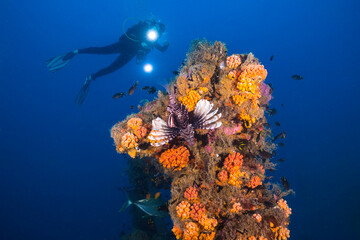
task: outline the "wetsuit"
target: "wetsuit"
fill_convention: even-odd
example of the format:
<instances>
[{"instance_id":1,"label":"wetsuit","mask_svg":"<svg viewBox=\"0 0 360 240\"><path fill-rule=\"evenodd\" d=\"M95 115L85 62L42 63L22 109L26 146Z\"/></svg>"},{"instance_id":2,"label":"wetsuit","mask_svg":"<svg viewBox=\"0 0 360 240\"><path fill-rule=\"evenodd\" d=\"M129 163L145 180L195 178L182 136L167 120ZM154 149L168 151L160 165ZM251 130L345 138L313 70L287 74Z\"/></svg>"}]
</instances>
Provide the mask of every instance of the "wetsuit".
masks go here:
<instances>
[{"instance_id":1,"label":"wetsuit","mask_svg":"<svg viewBox=\"0 0 360 240\"><path fill-rule=\"evenodd\" d=\"M163 52L167 49L168 45L162 46L156 42L149 42L146 38L146 33L153 25L147 21L143 22L140 22L127 30L126 35L124 34L120 37L118 42L107 46L101 47L91 47L77 50L79 54L120 54L111 65L91 75L92 80L95 80L97 78L113 72L119 69L129 62L133 57L137 56L137 63L145 59L145 57L153 48L157 48L159 50ZM162 33L159 31L159 39Z\"/></svg>"}]
</instances>

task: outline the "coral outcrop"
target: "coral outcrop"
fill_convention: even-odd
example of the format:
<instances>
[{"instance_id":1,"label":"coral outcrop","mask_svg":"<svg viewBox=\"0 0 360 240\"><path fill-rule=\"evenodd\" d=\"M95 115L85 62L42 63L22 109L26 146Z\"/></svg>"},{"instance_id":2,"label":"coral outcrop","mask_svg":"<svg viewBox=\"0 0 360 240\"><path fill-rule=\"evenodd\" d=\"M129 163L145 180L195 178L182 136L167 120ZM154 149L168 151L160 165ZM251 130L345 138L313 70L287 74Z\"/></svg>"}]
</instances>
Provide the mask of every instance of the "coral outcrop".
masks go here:
<instances>
[{"instance_id":1,"label":"coral outcrop","mask_svg":"<svg viewBox=\"0 0 360 240\"><path fill-rule=\"evenodd\" d=\"M159 162L166 168L176 171L180 170L186 166L188 164L189 160L190 153L186 147L182 146L181 146L177 148L172 148L165 151L161 154L159 158Z\"/></svg>"},{"instance_id":2,"label":"coral outcrop","mask_svg":"<svg viewBox=\"0 0 360 240\"><path fill-rule=\"evenodd\" d=\"M267 122L265 112L271 99L271 87L264 82L268 72L253 54L233 54L228 56L226 46L220 42L211 43L205 40L197 40L192 43L185 62L174 80L169 86L169 93L159 91L157 99L144 105L137 114L133 114L126 119L113 126L111 133L118 153L127 153L131 156L151 160L160 173L171 178L171 198L168 202L168 209L174 225L172 231L177 239L255 239L287 239L291 235L288 228L291 211L283 197L290 193L268 179L265 170L273 170L276 164L271 161L275 147L270 126Z\"/></svg>"}]
</instances>

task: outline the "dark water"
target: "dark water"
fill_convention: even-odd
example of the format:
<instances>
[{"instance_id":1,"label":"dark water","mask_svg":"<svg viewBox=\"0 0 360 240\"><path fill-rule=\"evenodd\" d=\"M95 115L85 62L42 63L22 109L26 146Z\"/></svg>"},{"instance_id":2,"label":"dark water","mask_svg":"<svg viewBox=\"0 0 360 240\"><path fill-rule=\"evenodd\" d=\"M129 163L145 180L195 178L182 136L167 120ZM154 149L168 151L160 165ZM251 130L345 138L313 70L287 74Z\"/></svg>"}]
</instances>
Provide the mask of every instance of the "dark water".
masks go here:
<instances>
[{"instance_id":1,"label":"dark water","mask_svg":"<svg viewBox=\"0 0 360 240\"><path fill-rule=\"evenodd\" d=\"M254 53L268 70L267 83L271 82L275 90L271 105L279 111L269 122L279 121L282 127L274 132L287 131L286 145L278 151L278 156L286 159L274 174L280 183L280 176L286 176L297 195L286 198L293 212L290 225L291 239L357 239L360 233L359 152L359 99L360 31L359 3L355 1L278 1L125 1L105 0L101 1L37 0L29 1L1 0L0 5L0 135L0 239L8 240L27 239L118 239L118 234L130 226L128 213L117 213L124 199L116 187L128 185L126 176L121 173L127 166L125 159L116 153L109 131L111 126L131 112L130 105L136 105L147 95L137 90L132 96L115 100L111 98L114 93L127 90L135 80L140 80L139 86L152 85L160 88L179 66L184 58L191 40L204 37L212 41L217 40L225 42L230 53ZM77 48L105 45L116 41L121 34L124 21L129 25L152 14L165 23L170 47L165 53L154 51L147 57L154 65L154 73L147 74L133 61L120 70L95 82L83 106L79 107L74 104L74 99L86 76L111 63L115 56L78 56L65 68L54 74L46 69L45 62L48 58ZM293 73L305 77L300 81L292 80Z\"/></svg>"}]
</instances>

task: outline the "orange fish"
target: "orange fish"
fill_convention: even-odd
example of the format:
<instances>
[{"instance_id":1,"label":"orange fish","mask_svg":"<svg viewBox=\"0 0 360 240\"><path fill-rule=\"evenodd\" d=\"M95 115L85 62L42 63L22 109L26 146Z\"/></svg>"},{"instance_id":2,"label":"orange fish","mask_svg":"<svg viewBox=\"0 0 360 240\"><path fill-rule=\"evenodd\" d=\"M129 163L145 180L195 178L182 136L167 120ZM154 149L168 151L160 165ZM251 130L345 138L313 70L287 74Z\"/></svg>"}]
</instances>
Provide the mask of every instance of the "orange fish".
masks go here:
<instances>
[{"instance_id":1,"label":"orange fish","mask_svg":"<svg viewBox=\"0 0 360 240\"><path fill-rule=\"evenodd\" d=\"M154 199L156 199L160 196L160 192L157 192L154 197Z\"/></svg>"},{"instance_id":2,"label":"orange fish","mask_svg":"<svg viewBox=\"0 0 360 240\"><path fill-rule=\"evenodd\" d=\"M146 199L149 200L151 196L149 192L147 195L146 193Z\"/></svg>"}]
</instances>

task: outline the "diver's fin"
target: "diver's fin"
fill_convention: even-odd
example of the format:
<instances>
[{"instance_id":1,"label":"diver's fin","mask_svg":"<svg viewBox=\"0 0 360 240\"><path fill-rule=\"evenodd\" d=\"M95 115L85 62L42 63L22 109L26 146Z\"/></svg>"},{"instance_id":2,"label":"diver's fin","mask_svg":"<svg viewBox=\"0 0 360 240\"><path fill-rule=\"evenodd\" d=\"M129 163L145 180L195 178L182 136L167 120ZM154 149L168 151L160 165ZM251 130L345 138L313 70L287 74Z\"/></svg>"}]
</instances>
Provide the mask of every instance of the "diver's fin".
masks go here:
<instances>
[{"instance_id":1,"label":"diver's fin","mask_svg":"<svg viewBox=\"0 0 360 240\"><path fill-rule=\"evenodd\" d=\"M120 212L122 212L128 208L132 203L132 202L129 197L127 192L123 189L121 189L124 194L126 198L126 200L119 211Z\"/></svg>"},{"instance_id":2,"label":"diver's fin","mask_svg":"<svg viewBox=\"0 0 360 240\"><path fill-rule=\"evenodd\" d=\"M91 75L87 77L85 82L79 92L77 96L75 101L77 105L81 106L85 99L87 95L90 85L90 84L92 80Z\"/></svg>"},{"instance_id":3,"label":"diver's fin","mask_svg":"<svg viewBox=\"0 0 360 240\"><path fill-rule=\"evenodd\" d=\"M50 70L48 71L55 72L61 69L67 65L73 57L77 54L77 50L58 56L56 56L52 58L45 62L48 68Z\"/></svg>"}]
</instances>

